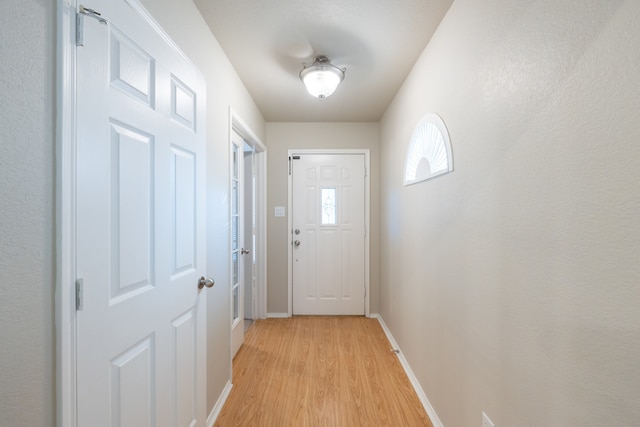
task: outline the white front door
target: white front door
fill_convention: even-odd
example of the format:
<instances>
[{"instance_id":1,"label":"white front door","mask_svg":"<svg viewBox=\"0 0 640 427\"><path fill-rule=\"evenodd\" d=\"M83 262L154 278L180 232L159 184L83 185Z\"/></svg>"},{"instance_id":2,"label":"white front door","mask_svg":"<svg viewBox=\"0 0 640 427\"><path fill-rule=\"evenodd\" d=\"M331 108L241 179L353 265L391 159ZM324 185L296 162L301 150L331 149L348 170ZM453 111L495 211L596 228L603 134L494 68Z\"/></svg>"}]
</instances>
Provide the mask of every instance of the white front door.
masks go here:
<instances>
[{"instance_id":1,"label":"white front door","mask_svg":"<svg viewBox=\"0 0 640 427\"><path fill-rule=\"evenodd\" d=\"M292 157L291 167L292 177L292 269L293 315L365 315L365 157L361 154L300 154Z\"/></svg>"},{"instance_id":2,"label":"white front door","mask_svg":"<svg viewBox=\"0 0 640 427\"><path fill-rule=\"evenodd\" d=\"M77 208L76 212L77 246L76 267L80 305L76 316L77 426L203 426L205 422L206 288L199 290L198 281L205 274L205 83L198 71L170 46L146 19L123 0L89 1L84 4L101 13L107 24L84 17L84 46L77 49Z\"/></svg>"}]
</instances>

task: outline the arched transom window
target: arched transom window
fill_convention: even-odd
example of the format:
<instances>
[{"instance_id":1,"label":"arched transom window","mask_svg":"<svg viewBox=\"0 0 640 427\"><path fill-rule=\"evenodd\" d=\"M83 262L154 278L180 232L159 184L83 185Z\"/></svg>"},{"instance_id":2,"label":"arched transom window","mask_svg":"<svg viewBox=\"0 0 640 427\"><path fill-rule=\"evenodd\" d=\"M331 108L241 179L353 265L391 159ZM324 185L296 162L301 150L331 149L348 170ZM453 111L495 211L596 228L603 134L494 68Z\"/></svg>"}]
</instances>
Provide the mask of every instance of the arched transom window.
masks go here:
<instances>
[{"instance_id":1,"label":"arched transom window","mask_svg":"<svg viewBox=\"0 0 640 427\"><path fill-rule=\"evenodd\" d=\"M437 114L429 113L416 125L409 144L405 166L404 185L408 185L433 178L440 175L447 173L453 170L451 145L449 135L445 125L441 118Z\"/></svg>"}]
</instances>

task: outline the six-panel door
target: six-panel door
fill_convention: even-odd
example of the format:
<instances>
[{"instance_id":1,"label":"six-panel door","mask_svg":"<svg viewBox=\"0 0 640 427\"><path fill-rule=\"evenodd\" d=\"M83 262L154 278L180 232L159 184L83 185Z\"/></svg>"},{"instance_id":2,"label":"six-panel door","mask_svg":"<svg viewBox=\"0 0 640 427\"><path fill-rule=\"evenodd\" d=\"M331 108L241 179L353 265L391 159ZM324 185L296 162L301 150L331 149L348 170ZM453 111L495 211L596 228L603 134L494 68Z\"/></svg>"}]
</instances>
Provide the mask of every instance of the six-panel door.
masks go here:
<instances>
[{"instance_id":1,"label":"six-panel door","mask_svg":"<svg viewBox=\"0 0 640 427\"><path fill-rule=\"evenodd\" d=\"M77 92L77 276L82 283L83 307L77 314L77 426L182 426L205 425L204 359L205 353L205 290L198 290L198 277L205 275L204 160L204 106L205 86L201 75L123 0L94 5L109 24L85 18L84 47L78 47Z\"/></svg>"}]
</instances>

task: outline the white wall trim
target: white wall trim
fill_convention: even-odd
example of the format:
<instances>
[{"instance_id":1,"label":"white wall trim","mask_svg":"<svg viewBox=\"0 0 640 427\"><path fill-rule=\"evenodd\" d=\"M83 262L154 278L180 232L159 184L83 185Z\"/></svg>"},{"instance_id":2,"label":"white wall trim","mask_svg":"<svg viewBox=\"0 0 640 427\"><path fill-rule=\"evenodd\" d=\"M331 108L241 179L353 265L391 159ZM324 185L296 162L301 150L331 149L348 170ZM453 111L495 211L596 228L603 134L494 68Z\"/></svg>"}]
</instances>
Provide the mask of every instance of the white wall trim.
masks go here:
<instances>
[{"instance_id":1,"label":"white wall trim","mask_svg":"<svg viewBox=\"0 0 640 427\"><path fill-rule=\"evenodd\" d=\"M218 399L212 410L208 416L206 423L207 427L213 427L213 426L221 412L223 407L231 392L233 386L231 382L232 381L228 381Z\"/></svg>"},{"instance_id":2,"label":"white wall trim","mask_svg":"<svg viewBox=\"0 0 640 427\"><path fill-rule=\"evenodd\" d=\"M57 0L57 57L56 106L57 110L56 131L56 268L55 314L56 342L56 422L58 427L75 427L77 423L76 416L76 369L75 264L75 187L76 119L75 100L76 96L75 83L76 79L75 70L76 57L75 38L75 18L77 7L76 0Z\"/></svg>"},{"instance_id":3,"label":"white wall trim","mask_svg":"<svg viewBox=\"0 0 640 427\"><path fill-rule=\"evenodd\" d=\"M413 372L408 362L402 353L398 345L386 324L380 314L375 313L370 315L371 318L376 318L380 324L388 339L393 349L400 350L397 354L399 360L420 400L434 427L444 427L435 410L428 399L417 378Z\"/></svg>"},{"instance_id":4,"label":"white wall trim","mask_svg":"<svg viewBox=\"0 0 640 427\"><path fill-rule=\"evenodd\" d=\"M291 316L287 313L267 313L267 318L287 318Z\"/></svg>"},{"instance_id":5,"label":"white wall trim","mask_svg":"<svg viewBox=\"0 0 640 427\"><path fill-rule=\"evenodd\" d=\"M370 316L370 303L371 299L370 280L370 257L371 233L370 220L371 180L370 149L289 149L287 154L290 159L292 155L301 154L359 154L364 155L366 175L365 178L365 228L366 232L365 239L365 269L364 273L365 287L365 316ZM292 245L288 243L288 259L287 263L288 279L288 317L293 316L293 280L292 273L293 269L292 258ZM292 197L292 176L289 172L288 177L288 204L287 208L288 214L288 221L287 240L291 242L291 231L293 228L293 218L291 214L293 202Z\"/></svg>"}]
</instances>

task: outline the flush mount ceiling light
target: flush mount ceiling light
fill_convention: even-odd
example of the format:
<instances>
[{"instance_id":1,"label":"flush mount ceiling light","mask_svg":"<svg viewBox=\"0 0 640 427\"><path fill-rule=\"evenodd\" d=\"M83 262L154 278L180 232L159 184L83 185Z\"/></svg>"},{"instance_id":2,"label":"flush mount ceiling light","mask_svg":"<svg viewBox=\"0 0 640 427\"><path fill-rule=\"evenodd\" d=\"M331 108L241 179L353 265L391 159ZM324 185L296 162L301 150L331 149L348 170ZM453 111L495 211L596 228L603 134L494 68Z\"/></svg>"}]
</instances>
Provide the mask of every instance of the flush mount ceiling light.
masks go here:
<instances>
[{"instance_id":1,"label":"flush mount ceiling light","mask_svg":"<svg viewBox=\"0 0 640 427\"><path fill-rule=\"evenodd\" d=\"M337 87L342 81L344 77L346 69L341 69L332 64L327 56L321 55L314 58L314 62L309 66L304 65L299 75L305 85L308 92L312 95L320 99L324 99L334 93Z\"/></svg>"}]
</instances>

